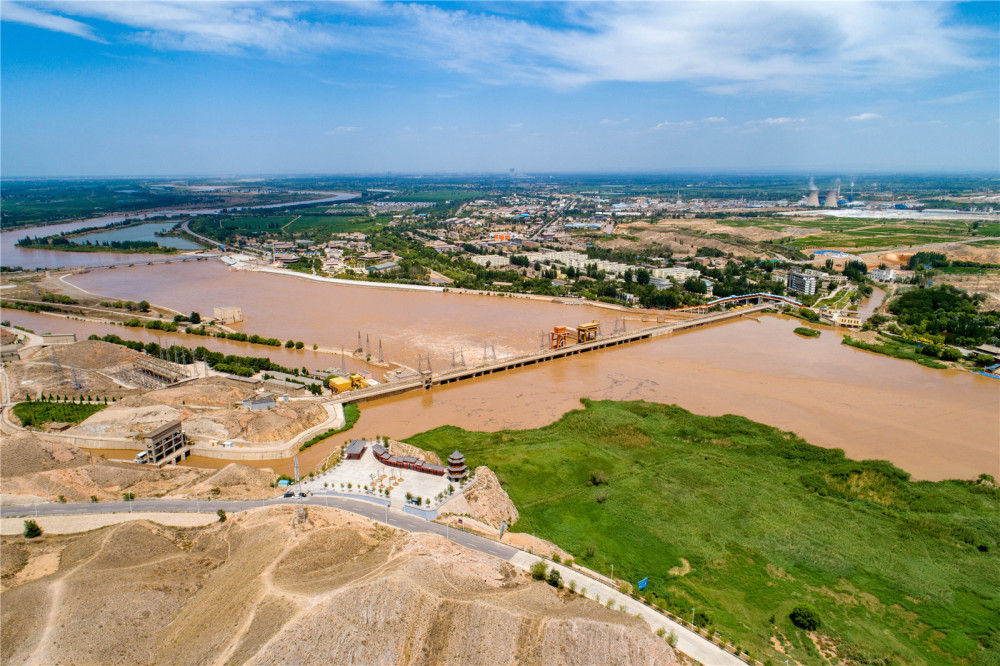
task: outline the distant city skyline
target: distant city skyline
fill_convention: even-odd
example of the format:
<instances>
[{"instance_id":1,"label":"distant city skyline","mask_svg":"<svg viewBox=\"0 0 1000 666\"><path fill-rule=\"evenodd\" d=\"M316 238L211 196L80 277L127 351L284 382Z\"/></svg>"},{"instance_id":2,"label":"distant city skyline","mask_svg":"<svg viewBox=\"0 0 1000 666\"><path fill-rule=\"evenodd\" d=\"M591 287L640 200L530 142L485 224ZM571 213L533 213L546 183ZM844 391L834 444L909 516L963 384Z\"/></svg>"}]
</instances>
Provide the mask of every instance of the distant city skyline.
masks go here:
<instances>
[{"instance_id":1,"label":"distant city skyline","mask_svg":"<svg viewBox=\"0 0 1000 666\"><path fill-rule=\"evenodd\" d=\"M135 2L5 2L0 3L1 172L4 177L415 173L601 173L803 172L852 174L886 172L1000 172L1000 10L997 3L332 3Z\"/></svg>"}]
</instances>

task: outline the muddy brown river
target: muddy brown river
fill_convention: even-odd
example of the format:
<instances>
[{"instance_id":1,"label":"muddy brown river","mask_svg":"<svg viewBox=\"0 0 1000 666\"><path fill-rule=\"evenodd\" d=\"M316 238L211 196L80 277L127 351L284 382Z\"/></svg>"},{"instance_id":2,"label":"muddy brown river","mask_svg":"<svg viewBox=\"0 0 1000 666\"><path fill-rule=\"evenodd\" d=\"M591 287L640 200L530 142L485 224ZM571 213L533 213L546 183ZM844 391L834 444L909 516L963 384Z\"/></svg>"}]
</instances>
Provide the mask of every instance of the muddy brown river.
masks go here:
<instances>
[{"instance_id":1,"label":"muddy brown river","mask_svg":"<svg viewBox=\"0 0 1000 666\"><path fill-rule=\"evenodd\" d=\"M824 328L821 338L801 338L791 331L803 322L774 315L765 315L564 359L362 405L362 416L355 429L299 454L303 470L313 468L342 441L357 436L387 435L401 439L445 423L478 430L539 427L578 407L580 398L672 402L701 415L736 414L799 434L813 444L844 449L848 457L888 459L920 479L972 478L981 473L1000 474L1000 381L959 371L937 370L843 346L840 334ZM483 339L493 342L498 355L538 349L538 334L557 323L571 324L597 317L610 333L617 313L590 306L567 306L547 302L442 293L420 293L314 283L289 277L228 271L225 267L185 264L99 271L74 277L73 283L98 294L137 300L142 298L184 311L211 312L212 305L239 305L247 315L246 331L332 346L356 341L358 329L382 340L388 357L415 364L419 355L430 354L437 370L446 368L451 348L465 347L467 362L479 361ZM253 463L289 471L288 459ZM225 462L192 457L188 463L217 467ZM16 324L25 313L6 312ZM124 338L132 331L114 327Z\"/></svg>"}]
</instances>

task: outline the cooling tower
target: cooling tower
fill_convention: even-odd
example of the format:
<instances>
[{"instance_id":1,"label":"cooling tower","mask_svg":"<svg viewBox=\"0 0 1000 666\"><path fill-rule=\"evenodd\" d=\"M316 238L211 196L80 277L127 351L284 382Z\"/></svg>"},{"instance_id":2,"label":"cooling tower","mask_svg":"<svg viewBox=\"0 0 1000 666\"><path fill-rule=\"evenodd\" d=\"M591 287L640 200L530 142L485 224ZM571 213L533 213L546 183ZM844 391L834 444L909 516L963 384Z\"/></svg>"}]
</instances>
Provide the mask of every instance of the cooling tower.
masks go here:
<instances>
[{"instance_id":1,"label":"cooling tower","mask_svg":"<svg viewBox=\"0 0 1000 666\"><path fill-rule=\"evenodd\" d=\"M828 193L825 200L824 204L824 208L838 208L838 194L836 189L831 189Z\"/></svg>"},{"instance_id":2,"label":"cooling tower","mask_svg":"<svg viewBox=\"0 0 1000 666\"><path fill-rule=\"evenodd\" d=\"M820 207L819 196L817 189L811 189L810 191L805 205L808 207Z\"/></svg>"}]
</instances>

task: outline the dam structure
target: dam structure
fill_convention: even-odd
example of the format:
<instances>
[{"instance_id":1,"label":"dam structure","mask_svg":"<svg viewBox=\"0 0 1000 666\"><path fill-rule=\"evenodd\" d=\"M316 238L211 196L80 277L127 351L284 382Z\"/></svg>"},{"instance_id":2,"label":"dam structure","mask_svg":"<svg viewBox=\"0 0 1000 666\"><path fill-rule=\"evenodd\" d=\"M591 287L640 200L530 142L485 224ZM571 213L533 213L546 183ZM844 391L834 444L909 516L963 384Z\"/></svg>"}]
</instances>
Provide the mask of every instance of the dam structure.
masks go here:
<instances>
[{"instance_id":1,"label":"dam structure","mask_svg":"<svg viewBox=\"0 0 1000 666\"><path fill-rule=\"evenodd\" d=\"M448 384L585 353L663 336L686 330L739 318L745 315L758 313L775 306L776 297L766 301L762 296L756 304L712 313L628 332L617 333L583 342L507 358L471 367L452 368L439 372L423 370L417 375L349 392L331 401L345 404L365 402L421 389L428 390L435 386Z\"/></svg>"}]
</instances>

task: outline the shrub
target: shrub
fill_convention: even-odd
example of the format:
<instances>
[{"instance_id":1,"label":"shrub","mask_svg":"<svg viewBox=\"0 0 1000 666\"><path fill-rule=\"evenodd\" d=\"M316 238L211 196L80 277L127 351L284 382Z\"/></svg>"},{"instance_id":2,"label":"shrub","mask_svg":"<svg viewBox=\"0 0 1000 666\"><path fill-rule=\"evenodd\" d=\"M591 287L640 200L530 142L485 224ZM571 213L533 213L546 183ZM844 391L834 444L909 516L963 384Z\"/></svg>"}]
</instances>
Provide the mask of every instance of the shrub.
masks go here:
<instances>
[{"instance_id":1,"label":"shrub","mask_svg":"<svg viewBox=\"0 0 1000 666\"><path fill-rule=\"evenodd\" d=\"M575 580L571 580L568 585L569 590L573 593L576 593L577 589L577 585Z\"/></svg>"},{"instance_id":2,"label":"shrub","mask_svg":"<svg viewBox=\"0 0 1000 666\"><path fill-rule=\"evenodd\" d=\"M794 607L789 616L793 624L799 628L808 631L813 631L819 628L821 624L821 619L817 610L810 604L799 604Z\"/></svg>"},{"instance_id":3,"label":"shrub","mask_svg":"<svg viewBox=\"0 0 1000 666\"><path fill-rule=\"evenodd\" d=\"M547 574L548 568L544 561L538 561L531 566L530 571L532 575L535 580L544 580Z\"/></svg>"},{"instance_id":4,"label":"shrub","mask_svg":"<svg viewBox=\"0 0 1000 666\"><path fill-rule=\"evenodd\" d=\"M41 528L34 519L24 520L24 527L23 534L25 538L32 539L41 536L43 532Z\"/></svg>"},{"instance_id":5,"label":"shrub","mask_svg":"<svg viewBox=\"0 0 1000 666\"><path fill-rule=\"evenodd\" d=\"M560 572L557 569L553 568L549 572L547 578L548 584L554 587L561 588L563 584L562 581Z\"/></svg>"},{"instance_id":6,"label":"shrub","mask_svg":"<svg viewBox=\"0 0 1000 666\"><path fill-rule=\"evenodd\" d=\"M590 483L595 486L609 483L606 473L602 470L593 470L590 474Z\"/></svg>"},{"instance_id":7,"label":"shrub","mask_svg":"<svg viewBox=\"0 0 1000 666\"><path fill-rule=\"evenodd\" d=\"M664 638L666 635L666 630L662 627L661 627L657 629L655 633L657 637Z\"/></svg>"},{"instance_id":8,"label":"shrub","mask_svg":"<svg viewBox=\"0 0 1000 666\"><path fill-rule=\"evenodd\" d=\"M552 557L553 561L557 563L561 563L561 559L558 553L554 553Z\"/></svg>"},{"instance_id":9,"label":"shrub","mask_svg":"<svg viewBox=\"0 0 1000 666\"><path fill-rule=\"evenodd\" d=\"M92 503L96 503L99 501L97 496L92 495L90 496L90 500Z\"/></svg>"},{"instance_id":10,"label":"shrub","mask_svg":"<svg viewBox=\"0 0 1000 666\"><path fill-rule=\"evenodd\" d=\"M588 559L593 558L596 553L597 547L594 542L588 542L585 547L586 556Z\"/></svg>"},{"instance_id":11,"label":"shrub","mask_svg":"<svg viewBox=\"0 0 1000 666\"><path fill-rule=\"evenodd\" d=\"M135 499L135 497L134 493L128 492L122 494L123 501L130 501Z\"/></svg>"},{"instance_id":12,"label":"shrub","mask_svg":"<svg viewBox=\"0 0 1000 666\"><path fill-rule=\"evenodd\" d=\"M607 492L602 490L596 494L595 499L599 504L603 504L607 500L608 494Z\"/></svg>"},{"instance_id":13,"label":"shrub","mask_svg":"<svg viewBox=\"0 0 1000 666\"><path fill-rule=\"evenodd\" d=\"M61 503L66 503L67 501L66 497L63 495L59 495L58 497L58 501Z\"/></svg>"},{"instance_id":14,"label":"shrub","mask_svg":"<svg viewBox=\"0 0 1000 666\"><path fill-rule=\"evenodd\" d=\"M227 519L226 512L222 509L217 509L217 514L219 518L219 522L225 522Z\"/></svg>"},{"instance_id":15,"label":"shrub","mask_svg":"<svg viewBox=\"0 0 1000 666\"><path fill-rule=\"evenodd\" d=\"M669 634L666 639L668 644L673 648L676 648L678 640L678 638L675 631L671 630Z\"/></svg>"}]
</instances>

